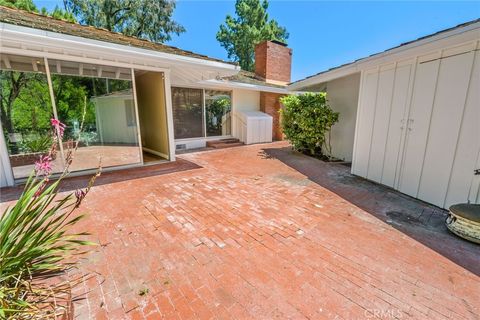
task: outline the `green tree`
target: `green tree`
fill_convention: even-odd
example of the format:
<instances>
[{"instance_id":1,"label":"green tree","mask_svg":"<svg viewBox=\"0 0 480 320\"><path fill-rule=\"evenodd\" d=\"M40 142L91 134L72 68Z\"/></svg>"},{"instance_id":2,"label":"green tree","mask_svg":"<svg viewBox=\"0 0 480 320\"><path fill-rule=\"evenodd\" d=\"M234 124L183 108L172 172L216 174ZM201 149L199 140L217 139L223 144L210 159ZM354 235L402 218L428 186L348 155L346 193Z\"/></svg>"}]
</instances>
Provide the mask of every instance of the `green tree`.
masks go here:
<instances>
[{"instance_id":1,"label":"green tree","mask_svg":"<svg viewBox=\"0 0 480 320\"><path fill-rule=\"evenodd\" d=\"M136 37L156 42L162 42L170 40L172 34L178 35L186 30L179 24L172 19L172 15L175 8L175 0L157 0L153 1L149 0L64 0L65 7L73 13L78 18L81 23L98 27Z\"/></svg>"},{"instance_id":2,"label":"green tree","mask_svg":"<svg viewBox=\"0 0 480 320\"><path fill-rule=\"evenodd\" d=\"M15 8L32 12L37 12L38 10L36 6L33 2L32 0L0 0L0 5L12 8Z\"/></svg>"},{"instance_id":3,"label":"green tree","mask_svg":"<svg viewBox=\"0 0 480 320\"><path fill-rule=\"evenodd\" d=\"M44 7L41 9L40 13L44 15L50 16L56 19L60 19L72 22L77 22L75 16L70 12L60 8L61 7L55 6L54 10L50 12Z\"/></svg>"},{"instance_id":4,"label":"green tree","mask_svg":"<svg viewBox=\"0 0 480 320\"><path fill-rule=\"evenodd\" d=\"M263 0L261 3L260 0L237 0L235 6L235 10L237 17L227 16L224 24L220 25L220 29L215 37L226 50L229 58L239 62L242 69L246 70L253 71L254 67L254 53L255 45L266 40L276 40L284 42L288 39L289 35L286 29L282 27L273 19L270 20L267 12L268 6L268 0Z\"/></svg>"},{"instance_id":5,"label":"green tree","mask_svg":"<svg viewBox=\"0 0 480 320\"><path fill-rule=\"evenodd\" d=\"M43 15L50 16L56 19L61 19L66 20L72 22L77 22L73 14L64 10L57 6L56 6L52 12L50 12L44 7L39 11L37 7L32 0L0 0L0 5L23 10L31 12L38 12Z\"/></svg>"}]
</instances>

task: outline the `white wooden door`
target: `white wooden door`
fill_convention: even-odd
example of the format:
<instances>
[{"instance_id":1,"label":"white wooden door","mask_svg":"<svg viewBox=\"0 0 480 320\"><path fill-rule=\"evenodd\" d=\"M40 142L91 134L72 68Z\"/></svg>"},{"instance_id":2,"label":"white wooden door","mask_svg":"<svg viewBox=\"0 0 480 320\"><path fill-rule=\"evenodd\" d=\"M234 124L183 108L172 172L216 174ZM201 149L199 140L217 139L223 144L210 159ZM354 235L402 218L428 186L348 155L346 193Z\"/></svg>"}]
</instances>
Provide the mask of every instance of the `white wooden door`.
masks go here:
<instances>
[{"instance_id":1,"label":"white wooden door","mask_svg":"<svg viewBox=\"0 0 480 320\"><path fill-rule=\"evenodd\" d=\"M369 157L375 112L376 97L378 80L378 74L376 70L372 72L367 72L363 75L361 95L365 98L361 100L357 117L359 117L356 133L355 159L352 165L352 172L355 174L367 178Z\"/></svg>"},{"instance_id":2,"label":"white wooden door","mask_svg":"<svg viewBox=\"0 0 480 320\"><path fill-rule=\"evenodd\" d=\"M404 134L405 129L406 131L406 116L408 100L409 95L408 94L412 76L413 64L406 64L404 65L398 65L395 72L395 77L392 96L390 116L388 120L388 131L386 139L386 143L383 166L381 178L381 183L391 187L396 187L398 179L398 174L400 163L400 159Z\"/></svg>"},{"instance_id":3,"label":"white wooden door","mask_svg":"<svg viewBox=\"0 0 480 320\"><path fill-rule=\"evenodd\" d=\"M474 169L480 169L480 42L476 41L406 60L364 71L362 78L352 173L397 189L404 193L444 208L459 202L480 202L480 175L474 175Z\"/></svg>"},{"instance_id":4,"label":"white wooden door","mask_svg":"<svg viewBox=\"0 0 480 320\"><path fill-rule=\"evenodd\" d=\"M448 187L453 164L457 149L457 145L464 112L467 92L469 87L470 77L474 54L470 52L441 59L434 102L430 122L426 148L420 175L420 183L417 197L430 203L443 207ZM416 130L417 123L413 123L413 130ZM471 140L471 147L476 148ZM463 158L458 160L462 162Z\"/></svg>"},{"instance_id":5,"label":"white wooden door","mask_svg":"<svg viewBox=\"0 0 480 320\"><path fill-rule=\"evenodd\" d=\"M420 179L427 143L431 114L433 106L437 81L437 75L439 70L440 60L437 59L433 61L420 62L416 68L416 75L414 80L413 95L410 111L406 124L409 131L407 137L401 171L399 190L404 193L415 197L417 196Z\"/></svg>"},{"instance_id":6,"label":"white wooden door","mask_svg":"<svg viewBox=\"0 0 480 320\"><path fill-rule=\"evenodd\" d=\"M444 207L448 207L453 204L469 200L474 203L480 201L479 189L480 185L480 175L474 175L474 169L480 169L480 52L476 51L466 99L456 150L446 197Z\"/></svg>"},{"instance_id":7,"label":"white wooden door","mask_svg":"<svg viewBox=\"0 0 480 320\"><path fill-rule=\"evenodd\" d=\"M367 174L367 178L374 181L380 182L382 178L383 165L388 131L389 121L391 110L391 104L393 89L395 74L395 65L390 65L381 69L378 76L378 85L376 97L375 112L369 157Z\"/></svg>"}]
</instances>

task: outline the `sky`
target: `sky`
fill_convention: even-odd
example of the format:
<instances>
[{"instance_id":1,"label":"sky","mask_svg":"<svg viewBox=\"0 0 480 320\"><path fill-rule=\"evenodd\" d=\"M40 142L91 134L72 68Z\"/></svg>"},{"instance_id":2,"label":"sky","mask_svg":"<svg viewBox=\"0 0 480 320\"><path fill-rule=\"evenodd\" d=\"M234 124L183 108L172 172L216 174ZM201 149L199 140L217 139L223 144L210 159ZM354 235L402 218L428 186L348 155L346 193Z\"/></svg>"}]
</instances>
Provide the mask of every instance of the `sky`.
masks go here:
<instances>
[{"instance_id":1,"label":"sky","mask_svg":"<svg viewBox=\"0 0 480 320\"><path fill-rule=\"evenodd\" d=\"M319 72L384 50L400 44L480 17L480 1L461 2L433 1L420 2L416 1L386 2L375 1L369 2L269 0L269 17L277 20L279 24L287 28L290 36L287 42L293 50L292 73L292 81L298 80ZM167 44L191 51L226 60L228 59L226 52L216 39L216 33L227 14L234 15L234 1L220 0L215 1L193 0L177 0L177 6L173 18L188 30L179 36L175 35ZM54 8L56 4L63 6L62 0L33 0L38 7Z\"/></svg>"}]
</instances>

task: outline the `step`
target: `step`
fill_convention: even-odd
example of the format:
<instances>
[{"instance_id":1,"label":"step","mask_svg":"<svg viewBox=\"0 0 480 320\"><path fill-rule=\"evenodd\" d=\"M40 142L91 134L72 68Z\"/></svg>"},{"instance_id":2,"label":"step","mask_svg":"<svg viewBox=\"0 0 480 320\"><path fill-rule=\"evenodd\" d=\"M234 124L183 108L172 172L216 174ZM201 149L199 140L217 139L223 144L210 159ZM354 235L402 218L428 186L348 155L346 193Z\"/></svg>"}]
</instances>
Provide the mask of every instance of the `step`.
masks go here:
<instances>
[{"instance_id":1,"label":"step","mask_svg":"<svg viewBox=\"0 0 480 320\"><path fill-rule=\"evenodd\" d=\"M235 143L220 143L214 144L210 146L211 148L220 149L233 147L242 146L245 144L241 142L237 142Z\"/></svg>"},{"instance_id":2,"label":"step","mask_svg":"<svg viewBox=\"0 0 480 320\"><path fill-rule=\"evenodd\" d=\"M221 139L217 140L207 141L207 147L216 148L218 149L221 148L233 147L242 145L244 144L238 140L240 139L232 138L229 138L225 139Z\"/></svg>"},{"instance_id":3,"label":"step","mask_svg":"<svg viewBox=\"0 0 480 320\"><path fill-rule=\"evenodd\" d=\"M239 139L233 138L225 138L227 139L223 139L207 141L207 147L209 147L216 144L223 144L236 143L240 142Z\"/></svg>"}]
</instances>

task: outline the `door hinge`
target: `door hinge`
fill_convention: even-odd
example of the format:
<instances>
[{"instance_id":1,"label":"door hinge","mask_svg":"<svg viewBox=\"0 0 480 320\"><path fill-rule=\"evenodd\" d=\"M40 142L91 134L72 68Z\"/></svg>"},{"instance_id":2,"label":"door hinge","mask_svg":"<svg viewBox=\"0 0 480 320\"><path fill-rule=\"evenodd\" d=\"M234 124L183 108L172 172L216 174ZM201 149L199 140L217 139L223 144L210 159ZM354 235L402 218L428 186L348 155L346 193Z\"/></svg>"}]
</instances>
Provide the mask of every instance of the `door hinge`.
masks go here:
<instances>
[{"instance_id":1,"label":"door hinge","mask_svg":"<svg viewBox=\"0 0 480 320\"><path fill-rule=\"evenodd\" d=\"M475 169L474 171L474 175L480 175L480 169Z\"/></svg>"}]
</instances>

